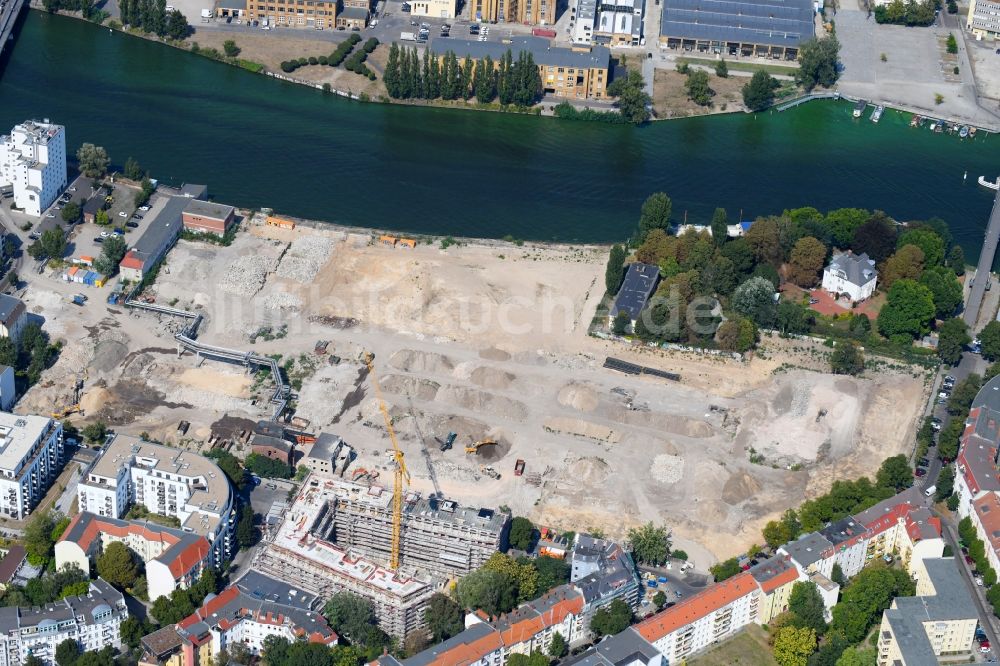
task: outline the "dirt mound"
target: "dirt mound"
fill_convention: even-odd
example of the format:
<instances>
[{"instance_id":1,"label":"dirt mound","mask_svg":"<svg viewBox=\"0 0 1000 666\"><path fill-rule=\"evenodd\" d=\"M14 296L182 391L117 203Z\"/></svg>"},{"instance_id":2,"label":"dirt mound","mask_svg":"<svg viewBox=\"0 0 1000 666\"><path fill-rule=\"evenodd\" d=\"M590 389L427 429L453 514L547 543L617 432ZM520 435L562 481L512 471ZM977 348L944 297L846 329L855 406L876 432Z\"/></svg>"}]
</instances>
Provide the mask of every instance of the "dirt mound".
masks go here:
<instances>
[{"instance_id":1,"label":"dirt mound","mask_svg":"<svg viewBox=\"0 0 1000 666\"><path fill-rule=\"evenodd\" d=\"M426 413L422 424L425 434L434 433L443 439L447 433L455 432L458 436L453 448L460 449L471 441L478 441L486 438L489 428L484 422L461 416L450 416Z\"/></svg>"},{"instance_id":2,"label":"dirt mound","mask_svg":"<svg viewBox=\"0 0 1000 666\"><path fill-rule=\"evenodd\" d=\"M521 364L536 366L543 366L547 364L547 362L543 355L537 352L520 352L513 356L514 361Z\"/></svg>"},{"instance_id":3,"label":"dirt mound","mask_svg":"<svg viewBox=\"0 0 1000 666\"><path fill-rule=\"evenodd\" d=\"M80 405L83 412L88 413L99 410L107 401L110 394L106 388L102 387L93 387L85 392L81 398Z\"/></svg>"},{"instance_id":4,"label":"dirt mound","mask_svg":"<svg viewBox=\"0 0 1000 666\"><path fill-rule=\"evenodd\" d=\"M126 344L113 340L101 341L96 345L93 358L90 365L91 369L99 373L104 373L113 371L121 364L128 354L128 348Z\"/></svg>"},{"instance_id":5,"label":"dirt mound","mask_svg":"<svg viewBox=\"0 0 1000 666\"><path fill-rule=\"evenodd\" d=\"M488 348L479 351L479 357L486 360L502 362L508 361L511 357L509 353L497 348Z\"/></svg>"},{"instance_id":6,"label":"dirt mound","mask_svg":"<svg viewBox=\"0 0 1000 666\"><path fill-rule=\"evenodd\" d=\"M521 402L479 390L453 386L441 387L436 397L437 401L456 405L474 412L482 414L487 414L506 419L517 421L524 421L528 415L528 408Z\"/></svg>"},{"instance_id":7,"label":"dirt mound","mask_svg":"<svg viewBox=\"0 0 1000 666\"><path fill-rule=\"evenodd\" d=\"M612 418L625 424L654 428L663 432L695 438L708 438L714 436L714 428L708 423L704 421L691 419L686 417L652 412L632 411L620 407L612 413Z\"/></svg>"},{"instance_id":8,"label":"dirt mound","mask_svg":"<svg viewBox=\"0 0 1000 666\"><path fill-rule=\"evenodd\" d=\"M390 358L390 365L398 370L406 372L427 372L443 374L450 374L456 365L452 360L443 355L404 349L397 352Z\"/></svg>"},{"instance_id":9,"label":"dirt mound","mask_svg":"<svg viewBox=\"0 0 1000 666\"><path fill-rule=\"evenodd\" d=\"M557 433L566 433L604 442L615 443L620 442L621 434L606 426L578 419L559 417L554 417L545 421L543 426L546 430Z\"/></svg>"},{"instance_id":10,"label":"dirt mound","mask_svg":"<svg viewBox=\"0 0 1000 666\"><path fill-rule=\"evenodd\" d=\"M610 466L602 459L594 457L587 457L578 460L569 465L566 469L566 477L577 483L585 485L595 485L603 483L608 477L610 473Z\"/></svg>"},{"instance_id":11,"label":"dirt mound","mask_svg":"<svg viewBox=\"0 0 1000 666\"><path fill-rule=\"evenodd\" d=\"M759 481L745 472L737 472L732 474L723 487L722 494L722 500L730 505L736 505L753 497L762 491L762 487Z\"/></svg>"},{"instance_id":12,"label":"dirt mound","mask_svg":"<svg viewBox=\"0 0 1000 666\"><path fill-rule=\"evenodd\" d=\"M597 408L599 401L597 392L591 384L579 383L574 382L567 385L561 389L558 395L558 401L561 405L574 408L574 409L585 412L590 412Z\"/></svg>"},{"instance_id":13,"label":"dirt mound","mask_svg":"<svg viewBox=\"0 0 1000 666\"><path fill-rule=\"evenodd\" d=\"M433 401L440 388L440 384L431 380L401 375L388 375L380 379L382 389L389 393L414 397L420 400Z\"/></svg>"},{"instance_id":14,"label":"dirt mound","mask_svg":"<svg viewBox=\"0 0 1000 666\"><path fill-rule=\"evenodd\" d=\"M477 385L483 388L495 390L503 390L509 388L511 384L517 377L511 373L506 372L499 369L487 366L481 366L473 370L470 376L470 380Z\"/></svg>"}]
</instances>

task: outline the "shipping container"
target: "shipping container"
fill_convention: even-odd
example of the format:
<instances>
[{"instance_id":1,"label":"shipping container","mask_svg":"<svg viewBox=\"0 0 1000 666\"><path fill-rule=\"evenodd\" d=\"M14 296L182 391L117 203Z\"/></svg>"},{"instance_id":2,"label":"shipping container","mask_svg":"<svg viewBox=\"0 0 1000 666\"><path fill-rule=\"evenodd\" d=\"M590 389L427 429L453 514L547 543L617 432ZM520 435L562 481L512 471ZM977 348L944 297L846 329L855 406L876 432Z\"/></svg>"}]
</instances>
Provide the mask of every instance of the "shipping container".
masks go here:
<instances>
[{"instance_id":1,"label":"shipping container","mask_svg":"<svg viewBox=\"0 0 1000 666\"><path fill-rule=\"evenodd\" d=\"M77 261L82 264L89 266L93 265L94 258L90 256L85 255L81 255Z\"/></svg>"},{"instance_id":2,"label":"shipping container","mask_svg":"<svg viewBox=\"0 0 1000 666\"><path fill-rule=\"evenodd\" d=\"M531 35L553 39L557 36L557 32L553 29L539 28L534 28Z\"/></svg>"}]
</instances>

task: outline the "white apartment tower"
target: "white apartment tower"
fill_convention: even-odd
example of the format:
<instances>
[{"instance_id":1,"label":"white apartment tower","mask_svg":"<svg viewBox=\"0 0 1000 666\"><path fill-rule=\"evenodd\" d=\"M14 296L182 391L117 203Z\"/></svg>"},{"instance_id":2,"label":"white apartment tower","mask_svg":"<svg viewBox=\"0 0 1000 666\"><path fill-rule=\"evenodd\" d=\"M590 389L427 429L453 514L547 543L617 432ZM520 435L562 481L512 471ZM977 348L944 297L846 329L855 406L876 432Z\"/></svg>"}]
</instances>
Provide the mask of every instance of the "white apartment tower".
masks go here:
<instances>
[{"instance_id":1,"label":"white apartment tower","mask_svg":"<svg viewBox=\"0 0 1000 666\"><path fill-rule=\"evenodd\" d=\"M64 448L61 423L48 417L16 414L0 413L0 515L18 520L24 519L43 497L60 472L63 462Z\"/></svg>"},{"instance_id":2,"label":"white apartment tower","mask_svg":"<svg viewBox=\"0 0 1000 666\"><path fill-rule=\"evenodd\" d=\"M0 137L0 188L12 187L15 205L30 215L38 216L53 203L67 184L65 128L60 125L51 124L46 120L42 122L28 121L15 126L8 135Z\"/></svg>"}]
</instances>

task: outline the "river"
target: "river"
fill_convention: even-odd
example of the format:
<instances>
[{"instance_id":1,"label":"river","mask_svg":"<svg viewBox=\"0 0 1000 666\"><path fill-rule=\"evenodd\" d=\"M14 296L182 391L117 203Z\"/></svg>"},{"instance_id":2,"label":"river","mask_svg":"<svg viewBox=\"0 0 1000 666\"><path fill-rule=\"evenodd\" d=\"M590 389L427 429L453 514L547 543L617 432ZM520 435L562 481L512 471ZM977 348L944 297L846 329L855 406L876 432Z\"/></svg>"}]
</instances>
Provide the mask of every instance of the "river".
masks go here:
<instances>
[{"instance_id":1,"label":"river","mask_svg":"<svg viewBox=\"0 0 1000 666\"><path fill-rule=\"evenodd\" d=\"M637 128L492 113L360 103L258 75L69 18L31 12L28 17L0 80L0 130L27 118L48 118L66 126L70 151L86 140L106 147L117 166L130 155L163 181L205 183L216 200L243 206L269 206L282 213L344 224L432 234L590 242L622 240L633 231L641 203L650 192L663 191L673 197L675 217L705 223L716 206L726 206L732 220L779 212L785 208L812 205L822 210L851 206L882 209L898 219L944 218L972 258L978 253L993 194L975 183L980 173L994 179L1000 172L1000 135L970 140L909 128L903 115L888 111L879 124L853 119L847 102L813 102L784 113L738 114L660 122Z\"/></svg>"}]
</instances>

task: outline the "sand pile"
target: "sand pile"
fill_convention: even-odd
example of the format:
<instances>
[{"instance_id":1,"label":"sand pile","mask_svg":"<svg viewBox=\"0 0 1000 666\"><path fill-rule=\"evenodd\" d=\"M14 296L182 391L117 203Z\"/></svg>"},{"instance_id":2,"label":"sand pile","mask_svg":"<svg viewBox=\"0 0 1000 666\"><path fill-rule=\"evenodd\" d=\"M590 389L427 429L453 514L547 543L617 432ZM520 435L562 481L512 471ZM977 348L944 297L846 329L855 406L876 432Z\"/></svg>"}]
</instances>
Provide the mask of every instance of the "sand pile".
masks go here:
<instances>
[{"instance_id":1,"label":"sand pile","mask_svg":"<svg viewBox=\"0 0 1000 666\"><path fill-rule=\"evenodd\" d=\"M445 374L450 374L455 368L454 361L443 355L403 349L397 352L390 358L390 365L399 370L406 372L427 372Z\"/></svg>"},{"instance_id":2,"label":"sand pile","mask_svg":"<svg viewBox=\"0 0 1000 666\"><path fill-rule=\"evenodd\" d=\"M484 414L515 421L524 421L528 415L528 408L522 403L512 399L482 391L461 387L447 386L441 388L437 395L437 401L453 404L479 414Z\"/></svg>"},{"instance_id":3,"label":"sand pile","mask_svg":"<svg viewBox=\"0 0 1000 666\"><path fill-rule=\"evenodd\" d=\"M307 283L312 281L329 258L333 245L331 240L322 236L310 235L301 235L294 240L282 259L276 271L278 276L294 280L301 283Z\"/></svg>"},{"instance_id":4,"label":"sand pile","mask_svg":"<svg viewBox=\"0 0 1000 666\"><path fill-rule=\"evenodd\" d=\"M495 390L503 390L509 388L511 384L517 377L511 373L496 368L485 366L481 366L474 369L470 376L470 380L477 385L483 388Z\"/></svg>"},{"instance_id":5,"label":"sand pile","mask_svg":"<svg viewBox=\"0 0 1000 666\"><path fill-rule=\"evenodd\" d=\"M684 462L682 457L668 454L661 454L654 457L651 473L654 479L660 483L665 484L673 484L679 482L683 475Z\"/></svg>"},{"instance_id":6,"label":"sand pile","mask_svg":"<svg viewBox=\"0 0 1000 666\"><path fill-rule=\"evenodd\" d=\"M610 472L610 466L602 459L594 457L588 457L576 460L566 468L566 476L574 481L583 485L595 485L604 482L607 478Z\"/></svg>"},{"instance_id":7,"label":"sand pile","mask_svg":"<svg viewBox=\"0 0 1000 666\"><path fill-rule=\"evenodd\" d=\"M493 361L504 362L510 360L511 357L509 353L500 349L494 347L480 350L479 355L482 359Z\"/></svg>"},{"instance_id":8,"label":"sand pile","mask_svg":"<svg viewBox=\"0 0 1000 666\"><path fill-rule=\"evenodd\" d=\"M597 408L599 401L597 392L592 385L574 382L567 385L559 392L558 397L559 404L585 412L590 412Z\"/></svg>"},{"instance_id":9,"label":"sand pile","mask_svg":"<svg viewBox=\"0 0 1000 666\"><path fill-rule=\"evenodd\" d=\"M722 496L723 501L730 505L735 505L754 497L760 493L762 489L761 483L755 478L744 472L737 472L732 474L723 487Z\"/></svg>"},{"instance_id":10,"label":"sand pile","mask_svg":"<svg viewBox=\"0 0 1000 666\"><path fill-rule=\"evenodd\" d=\"M434 381L403 375L388 375L380 378L381 387L385 392L412 397L420 400L433 401L441 385Z\"/></svg>"}]
</instances>

